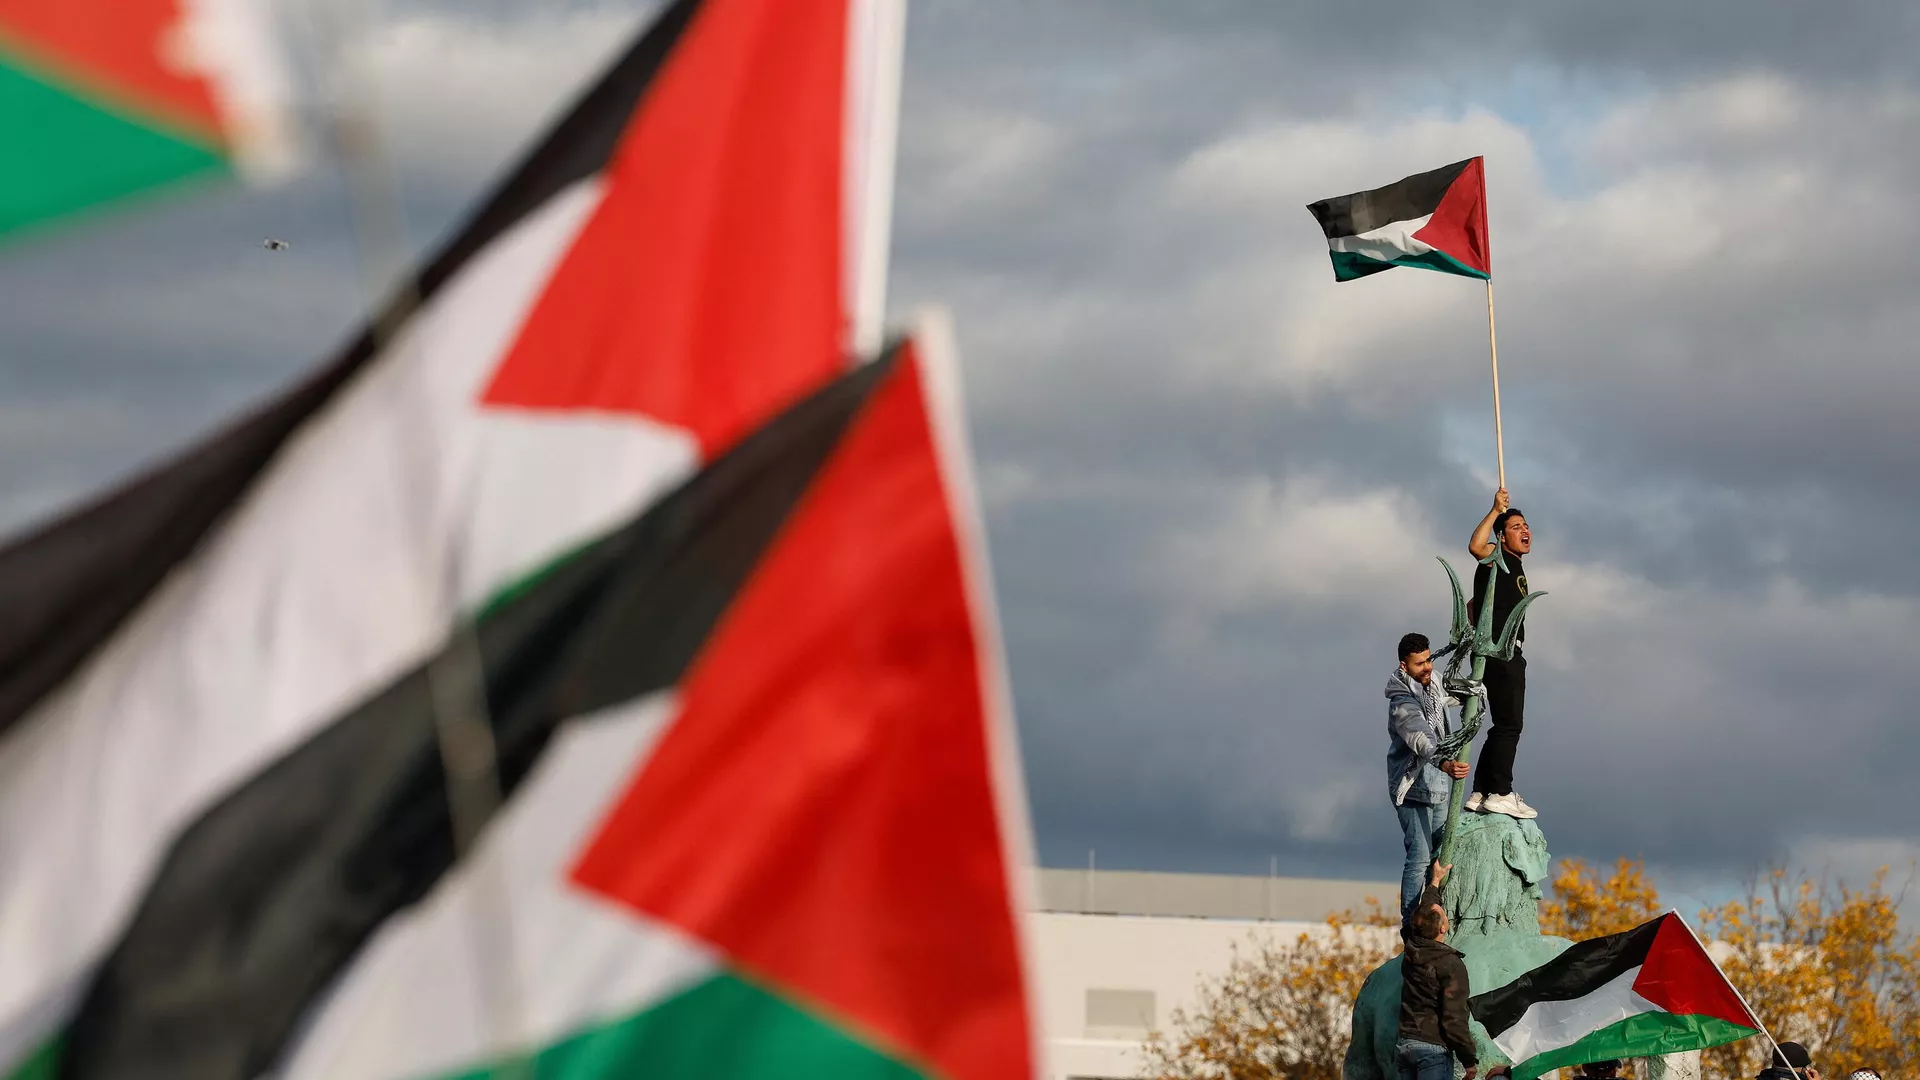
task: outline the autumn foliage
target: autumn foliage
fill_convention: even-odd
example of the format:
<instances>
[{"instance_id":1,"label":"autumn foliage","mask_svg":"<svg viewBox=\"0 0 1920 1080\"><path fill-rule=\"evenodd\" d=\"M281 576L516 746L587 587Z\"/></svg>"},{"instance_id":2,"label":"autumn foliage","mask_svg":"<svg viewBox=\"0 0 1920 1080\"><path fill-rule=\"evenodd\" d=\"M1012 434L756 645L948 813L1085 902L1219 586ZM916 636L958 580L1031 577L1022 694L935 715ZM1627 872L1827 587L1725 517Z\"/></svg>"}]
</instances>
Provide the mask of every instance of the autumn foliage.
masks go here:
<instances>
[{"instance_id":1,"label":"autumn foliage","mask_svg":"<svg viewBox=\"0 0 1920 1080\"><path fill-rule=\"evenodd\" d=\"M1625 931L1652 919L1662 912L1656 887L1646 878L1643 863L1621 857L1610 876L1603 878L1580 859L1563 860L1546 899L1540 905L1540 925L1542 934L1580 940Z\"/></svg>"},{"instance_id":2,"label":"autumn foliage","mask_svg":"<svg viewBox=\"0 0 1920 1080\"><path fill-rule=\"evenodd\" d=\"M1886 889L1884 872L1857 890L1775 870L1755 883L1745 897L1700 915L1697 925L1730 979L1778 1038L1808 1045L1824 1077L1837 1078L1869 1065L1888 1078L1920 1075L1920 941L1899 927L1898 899ZM1339 916L1288 943L1254 935L1227 970L1203 983L1194 1009L1173 1011L1168 1030L1153 1033L1143 1049L1148 1080L1338 1080L1346 1050L1351 1006L1367 974L1399 950L1394 919L1376 907ZM1562 861L1541 909L1542 932L1578 940L1623 931L1658 916L1664 908L1641 863L1623 858L1608 872L1574 859ZM1769 1047L1758 1038L1706 1052L1704 1076L1733 1080L1757 1074Z\"/></svg>"},{"instance_id":3,"label":"autumn foliage","mask_svg":"<svg viewBox=\"0 0 1920 1080\"><path fill-rule=\"evenodd\" d=\"M1158 1080L1338 1080L1347 1045L1352 1004L1368 974L1398 951L1397 919L1374 903L1367 911L1332 916L1326 924L1285 943L1254 933L1244 949L1237 949L1228 970L1202 984L1195 1009L1172 1011L1169 1031L1154 1031L1142 1050L1146 1065L1141 1076Z\"/></svg>"},{"instance_id":4,"label":"autumn foliage","mask_svg":"<svg viewBox=\"0 0 1920 1080\"><path fill-rule=\"evenodd\" d=\"M1900 930L1897 899L1885 889L1885 870L1860 891L1793 877L1777 869L1755 883L1744 898L1702 915L1706 934L1718 943L1722 967L1777 1038L1806 1044L1824 1076L1839 1077L1866 1065L1886 1077L1913 1076L1920 1068L1920 941ZM1707 1052L1707 1075L1751 1076L1761 1067L1766 1048L1760 1039Z\"/></svg>"}]
</instances>

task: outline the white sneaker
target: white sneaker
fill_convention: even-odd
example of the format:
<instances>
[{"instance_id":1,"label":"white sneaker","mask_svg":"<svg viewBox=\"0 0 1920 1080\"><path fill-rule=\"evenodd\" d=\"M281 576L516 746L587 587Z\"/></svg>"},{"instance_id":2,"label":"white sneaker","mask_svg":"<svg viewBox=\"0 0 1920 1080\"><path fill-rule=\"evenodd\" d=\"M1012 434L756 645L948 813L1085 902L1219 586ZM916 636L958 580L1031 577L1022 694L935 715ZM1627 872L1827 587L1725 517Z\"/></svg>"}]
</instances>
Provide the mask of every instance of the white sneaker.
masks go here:
<instances>
[{"instance_id":1,"label":"white sneaker","mask_svg":"<svg viewBox=\"0 0 1920 1080\"><path fill-rule=\"evenodd\" d=\"M1512 796L1523 812L1523 817L1530 819L1538 817L1538 811L1525 801L1516 790Z\"/></svg>"},{"instance_id":2,"label":"white sneaker","mask_svg":"<svg viewBox=\"0 0 1920 1080\"><path fill-rule=\"evenodd\" d=\"M1466 800L1464 806L1465 810L1471 812L1477 812L1481 811L1484 798L1483 793L1477 791L1470 794Z\"/></svg>"},{"instance_id":3,"label":"white sneaker","mask_svg":"<svg viewBox=\"0 0 1920 1080\"><path fill-rule=\"evenodd\" d=\"M1511 793L1487 796L1483 801L1482 808L1484 812L1504 814L1517 819L1529 819L1537 816L1537 812L1523 806Z\"/></svg>"}]
</instances>

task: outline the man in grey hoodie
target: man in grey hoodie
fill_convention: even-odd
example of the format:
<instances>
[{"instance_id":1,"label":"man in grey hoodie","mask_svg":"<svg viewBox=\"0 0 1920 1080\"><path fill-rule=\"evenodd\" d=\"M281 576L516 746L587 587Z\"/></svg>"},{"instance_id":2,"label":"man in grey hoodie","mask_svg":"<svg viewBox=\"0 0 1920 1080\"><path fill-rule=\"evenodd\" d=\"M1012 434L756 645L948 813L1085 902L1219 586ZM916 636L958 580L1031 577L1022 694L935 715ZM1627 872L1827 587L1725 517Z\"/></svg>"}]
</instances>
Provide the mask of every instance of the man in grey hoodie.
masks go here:
<instances>
[{"instance_id":1,"label":"man in grey hoodie","mask_svg":"<svg viewBox=\"0 0 1920 1080\"><path fill-rule=\"evenodd\" d=\"M1403 919L1411 912L1425 884L1445 817L1453 781L1467 777L1470 767L1463 761L1433 762L1435 746L1449 731L1446 709L1450 700L1434 675L1430 643L1424 635L1411 632L1401 638L1397 648L1399 663L1386 685L1390 742L1388 760L1389 792L1401 823L1405 856L1400 903Z\"/></svg>"}]
</instances>

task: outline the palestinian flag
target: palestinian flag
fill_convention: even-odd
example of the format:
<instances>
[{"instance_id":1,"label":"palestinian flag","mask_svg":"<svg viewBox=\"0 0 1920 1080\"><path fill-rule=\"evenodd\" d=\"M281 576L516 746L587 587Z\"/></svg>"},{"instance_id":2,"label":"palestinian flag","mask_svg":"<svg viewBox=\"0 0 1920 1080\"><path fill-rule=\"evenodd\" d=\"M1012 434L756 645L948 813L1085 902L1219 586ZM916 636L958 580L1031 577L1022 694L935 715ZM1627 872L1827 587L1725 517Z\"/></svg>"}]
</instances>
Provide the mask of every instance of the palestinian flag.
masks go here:
<instances>
[{"instance_id":1,"label":"palestinian flag","mask_svg":"<svg viewBox=\"0 0 1920 1080\"><path fill-rule=\"evenodd\" d=\"M0 240L17 230L190 177L238 171L255 179L274 177L290 165L290 82L262 0L0 0L0 146Z\"/></svg>"},{"instance_id":2,"label":"palestinian flag","mask_svg":"<svg viewBox=\"0 0 1920 1080\"><path fill-rule=\"evenodd\" d=\"M842 371L875 292L868 277L884 216L864 211L889 106L857 98L889 84L885 43L898 32L897 9L865 1L687 0L672 6L488 199L396 304L315 376L164 466L0 551L0 1017L0 1076L34 1075L70 1032L60 1076L119 1075L254 1076L290 1051L295 1030L328 1031L316 994L345 1005L361 949L442 903L459 913L439 766L408 742L408 709L448 712L469 699L495 722L508 803L483 843L507 844L522 804L531 829L560 829L567 819L520 800L568 744L561 723L664 693L717 654L707 624L657 613L624 663L648 681L611 698L563 663L563 638L508 649L489 627L559 574L585 572L594 550L753 432ZM701 792L678 788L735 875L767 874L734 895L663 854L695 892L671 901L645 889L650 964L530 918L517 978L475 982L452 966L432 980L442 1002L399 996L411 1008L447 1007L444 1030L415 1014L407 1026L544 1046L669 999L622 991L589 1008L535 978L549 965L579 964L669 994L675 972L718 972L918 1063L948 1061L927 1032L1003 1014L925 989L930 977L978 987L1003 976L1008 962L986 938L955 965L926 964L877 991L878 968L841 954L863 940L834 919L862 919L901 963L927 962L908 930L1005 889L978 853L859 780L861 755L886 745L843 731L801 749L768 735L767 752L827 771L838 794L888 818L898 835L849 831L797 780L744 793L782 803L790 818L743 818L719 832ZM597 884L565 889L583 919L632 913L608 841L568 845L566 832L539 832L531 847ZM829 887L931 889L920 912L829 904ZM859 611L798 594L783 612L797 634L807 619L830 620L847 645L862 637ZM742 598L679 569L656 583L715 620ZM460 993L517 988L501 1025L458 1012ZM757 716L786 700L791 683L730 679ZM874 861L850 867L799 841L803 825L868 853ZM749 557L687 524L674 534L692 559ZM880 634L901 677L888 685L908 698L920 658L908 641ZM475 617L487 694L457 694L475 635L453 630ZM546 716L553 738L515 741L516 700ZM456 1072L511 1046L475 1042L431 1067ZM825 955L846 983L808 989L800 969ZM790 680L827 653L762 652ZM190 935L176 917L230 918L184 958ZM906 837L940 863L908 866L885 854ZM911 775L938 789L965 757ZM759 907L772 889L803 908L775 917ZM164 955L168 985L146 983L146 958ZM614 821L612 790L581 828ZM540 633L560 633L586 618L579 608ZM479 856L454 870L501 876ZM538 904L513 891L507 911ZM897 505L889 530L913 524ZM730 787L726 806L755 806Z\"/></svg>"},{"instance_id":3,"label":"palestinian flag","mask_svg":"<svg viewBox=\"0 0 1920 1080\"><path fill-rule=\"evenodd\" d=\"M977 1080L1034 1075L1010 878L1021 815L1006 799L1019 782L998 690L973 521L952 497L954 430L923 347L912 344L835 382L743 442L660 503L488 608L470 630L394 677L204 807L173 843L79 998L57 1063L60 1077L341 1078L837 1078ZM451 708L486 719L505 800L467 856L456 861L438 728Z\"/></svg>"},{"instance_id":4,"label":"palestinian flag","mask_svg":"<svg viewBox=\"0 0 1920 1080\"><path fill-rule=\"evenodd\" d=\"M1483 279L1490 278L1491 269L1484 178L1484 158L1474 157L1436 170L1409 176L1385 187L1319 201L1308 206L1323 229L1329 245L1336 280L1346 281L1403 265Z\"/></svg>"},{"instance_id":5,"label":"palestinian flag","mask_svg":"<svg viewBox=\"0 0 1920 1080\"><path fill-rule=\"evenodd\" d=\"M1565 1066L1620 1058L1681 1053L1736 1041L1761 1033L1762 1027L1679 914L1671 912L1630 931L1577 943L1556 958L1499 989L1470 998L1470 1009L1514 1067L1514 1077L1525 1080Z\"/></svg>"}]
</instances>

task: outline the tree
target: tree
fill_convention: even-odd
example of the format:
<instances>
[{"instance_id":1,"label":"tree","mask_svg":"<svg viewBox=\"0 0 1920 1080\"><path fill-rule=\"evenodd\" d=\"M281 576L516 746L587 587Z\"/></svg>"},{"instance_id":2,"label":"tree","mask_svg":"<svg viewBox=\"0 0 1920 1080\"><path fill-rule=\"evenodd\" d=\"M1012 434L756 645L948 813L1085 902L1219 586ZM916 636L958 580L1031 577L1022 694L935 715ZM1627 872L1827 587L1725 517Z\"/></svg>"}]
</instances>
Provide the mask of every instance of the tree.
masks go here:
<instances>
[{"instance_id":1,"label":"tree","mask_svg":"<svg viewBox=\"0 0 1920 1080\"><path fill-rule=\"evenodd\" d=\"M1562 859L1549 896L1540 906L1541 933L1579 940L1621 932L1647 922L1661 913L1657 889L1646 877L1642 861L1619 858L1612 875L1604 879L1581 859Z\"/></svg>"},{"instance_id":2,"label":"tree","mask_svg":"<svg viewBox=\"0 0 1920 1080\"><path fill-rule=\"evenodd\" d=\"M1861 891L1791 876L1777 868L1751 885L1745 897L1701 916L1725 972L1776 1038L1806 1044L1825 1076L1841 1076L1860 1066L1873 1066L1884 1076L1912 1075L1920 1066L1920 940L1900 930L1897 898L1886 892L1884 869ZM1755 1075L1770 1049L1763 1038L1709 1051L1706 1062L1709 1075L1736 1077Z\"/></svg>"},{"instance_id":3,"label":"tree","mask_svg":"<svg viewBox=\"0 0 1920 1080\"><path fill-rule=\"evenodd\" d=\"M1191 1010L1175 1009L1169 1019L1169 1031L1153 1031L1142 1050L1147 1064L1142 1075L1153 1080L1338 1080L1348 1041L1351 1007L1367 975L1398 951L1397 919L1372 901L1365 911L1344 913L1284 944L1255 932L1243 949L1237 948L1227 971L1202 982L1198 1004Z\"/></svg>"}]
</instances>

